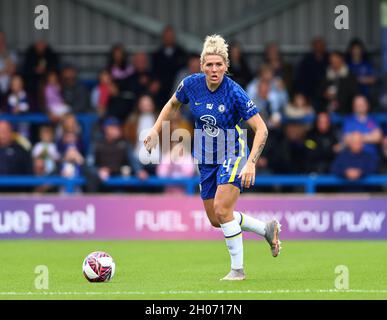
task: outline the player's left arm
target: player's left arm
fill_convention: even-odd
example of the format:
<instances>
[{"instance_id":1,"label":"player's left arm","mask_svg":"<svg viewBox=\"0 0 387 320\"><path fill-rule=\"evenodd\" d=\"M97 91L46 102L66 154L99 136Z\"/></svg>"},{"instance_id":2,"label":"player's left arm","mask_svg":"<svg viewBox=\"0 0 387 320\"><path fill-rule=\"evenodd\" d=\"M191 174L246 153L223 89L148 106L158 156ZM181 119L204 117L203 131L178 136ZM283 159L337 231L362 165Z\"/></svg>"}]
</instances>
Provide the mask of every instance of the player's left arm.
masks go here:
<instances>
[{"instance_id":1,"label":"player's left arm","mask_svg":"<svg viewBox=\"0 0 387 320\"><path fill-rule=\"evenodd\" d=\"M256 114L246 121L253 130L255 132L255 136L253 141L253 145L249 156L247 161L245 165L242 169L238 177L241 178L241 182L242 186L248 188L255 183L255 172L256 164L263 150L267 140L268 134L268 130L266 125L259 114Z\"/></svg>"}]
</instances>

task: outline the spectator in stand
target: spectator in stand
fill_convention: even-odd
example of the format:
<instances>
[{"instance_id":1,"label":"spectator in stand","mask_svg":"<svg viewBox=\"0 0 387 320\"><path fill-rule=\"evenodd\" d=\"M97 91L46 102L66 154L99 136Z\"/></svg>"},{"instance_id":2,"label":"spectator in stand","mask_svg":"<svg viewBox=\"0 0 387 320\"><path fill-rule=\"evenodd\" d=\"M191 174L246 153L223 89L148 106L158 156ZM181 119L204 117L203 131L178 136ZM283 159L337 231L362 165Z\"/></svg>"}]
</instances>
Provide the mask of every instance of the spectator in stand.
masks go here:
<instances>
[{"instance_id":1,"label":"spectator in stand","mask_svg":"<svg viewBox=\"0 0 387 320\"><path fill-rule=\"evenodd\" d=\"M70 107L66 104L62 96L61 91L61 85L59 81L58 74L54 71L50 71L47 75L47 79L44 88L44 103L48 114L51 120L56 123L66 114L70 111Z\"/></svg>"},{"instance_id":2,"label":"spectator in stand","mask_svg":"<svg viewBox=\"0 0 387 320\"><path fill-rule=\"evenodd\" d=\"M170 129L171 135L170 140L172 145L174 141L178 141L184 143L183 146L185 151L191 150L191 146L193 142L194 136L194 129L191 122L185 118L181 112L178 110L172 114L170 118ZM184 154L185 159L186 158L187 154Z\"/></svg>"},{"instance_id":3,"label":"spectator in stand","mask_svg":"<svg viewBox=\"0 0 387 320\"><path fill-rule=\"evenodd\" d=\"M153 72L155 76L160 82L160 105L164 105L169 100L170 94L173 89L172 87L178 71L186 65L187 53L176 43L176 36L174 28L169 25L164 28L162 35L162 43L158 50L153 54L152 61Z\"/></svg>"},{"instance_id":4,"label":"spectator in stand","mask_svg":"<svg viewBox=\"0 0 387 320\"><path fill-rule=\"evenodd\" d=\"M364 140L361 133L357 132L352 132L348 137L347 142L348 148L339 153L332 165L331 170L332 173L340 177L342 177L352 181L358 180L377 171L378 160L375 156L364 150Z\"/></svg>"},{"instance_id":5,"label":"spectator in stand","mask_svg":"<svg viewBox=\"0 0 387 320\"><path fill-rule=\"evenodd\" d=\"M193 128L190 122L183 118L180 112L178 111L172 114L170 121L170 129L171 135L169 138L171 142L169 150L161 150L165 153L161 155L161 162L156 168L156 175L160 177L187 178L194 176L196 171L195 170L196 166L191 154L191 143L193 136ZM178 187L168 187L163 190L169 193L183 193L185 188Z\"/></svg>"},{"instance_id":6,"label":"spectator in stand","mask_svg":"<svg viewBox=\"0 0 387 320\"><path fill-rule=\"evenodd\" d=\"M78 145L78 138L75 134L70 132L65 132L58 148L62 150L62 157L60 165L60 174L65 177L69 178L81 175L81 170L84 163L84 158Z\"/></svg>"},{"instance_id":7,"label":"spectator in stand","mask_svg":"<svg viewBox=\"0 0 387 320\"><path fill-rule=\"evenodd\" d=\"M119 83L123 80L133 74L134 70L133 66L128 63L128 54L123 45L121 43L113 46L111 50L109 55L107 69L111 76L113 80Z\"/></svg>"},{"instance_id":8,"label":"spectator in stand","mask_svg":"<svg viewBox=\"0 0 387 320\"><path fill-rule=\"evenodd\" d=\"M245 56L243 53L241 45L239 42L232 42L229 47L230 55L230 64L228 72L229 72L231 78L244 88L245 88L252 79L252 74L249 67Z\"/></svg>"},{"instance_id":9,"label":"spectator in stand","mask_svg":"<svg viewBox=\"0 0 387 320\"><path fill-rule=\"evenodd\" d=\"M136 110L127 120L124 127L124 136L127 141L129 141L133 149L133 153L142 164L148 164L143 167L149 174L154 175L155 173L155 165L152 164L159 162L160 153L159 149L154 150L150 155L145 149L142 142L148 132L153 126L157 118L155 103L150 95L143 95L138 100Z\"/></svg>"},{"instance_id":10,"label":"spectator in stand","mask_svg":"<svg viewBox=\"0 0 387 320\"><path fill-rule=\"evenodd\" d=\"M82 135L81 134L81 128L74 114L66 114L61 121L60 126L58 126L56 134L57 139L56 140L57 147L62 156L64 155L69 146L75 146L78 151L81 155L85 154L84 146L81 139Z\"/></svg>"},{"instance_id":11,"label":"spectator in stand","mask_svg":"<svg viewBox=\"0 0 387 320\"><path fill-rule=\"evenodd\" d=\"M84 169L83 167L85 160L84 156L84 152L82 142L79 136L74 130L66 129L66 124L61 137L57 142L57 148L61 155L60 160L58 165L59 169L59 174L64 177L69 178L77 177L82 175ZM70 115L68 119L71 119ZM66 120L70 122L72 120Z\"/></svg>"},{"instance_id":12,"label":"spectator in stand","mask_svg":"<svg viewBox=\"0 0 387 320\"><path fill-rule=\"evenodd\" d=\"M141 179L146 179L148 175L134 155L131 146L123 139L122 130L118 119L112 118L107 118L103 123L103 130L104 134L103 138L95 143L94 150L89 162L89 167L86 174L88 178L87 181L87 190L90 192L96 192L101 190L101 182L113 176L127 176L132 173Z\"/></svg>"},{"instance_id":13,"label":"spectator in stand","mask_svg":"<svg viewBox=\"0 0 387 320\"><path fill-rule=\"evenodd\" d=\"M254 101L259 99L259 94L260 82L264 81L270 84L268 99L270 103L270 109L269 116L272 122L274 122L277 126L281 121L281 114L283 111L283 109L288 102L289 98L286 90L283 83L282 79L274 76L273 70L268 64L263 64L260 68L259 77L252 80L249 84L247 88L247 93Z\"/></svg>"},{"instance_id":14,"label":"spectator in stand","mask_svg":"<svg viewBox=\"0 0 387 320\"><path fill-rule=\"evenodd\" d=\"M283 130L275 134L270 145L266 145L266 154L268 161L268 166L271 172L279 174L289 174L306 173L306 158L307 150L305 146L305 140L307 132L304 125L294 122L289 122L284 125Z\"/></svg>"},{"instance_id":15,"label":"spectator in stand","mask_svg":"<svg viewBox=\"0 0 387 320\"><path fill-rule=\"evenodd\" d=\"M344 121L343 128L344 142L348 145L350 137L353 132L359 132L363 139L364 147L364 151L372 154L377 158L379 145L382 140L382 130L374 119L368 115L369 109L369 104L367 98L364 96L359 95L354 98L353 103L353 114Z\"/></svg>"},{"instance_id":16,"label":"spectator in stand","mask_svg":"<svg viewBox=\"0 0 387 320\"><path fill-rule=\"evenodd\" d=\"M15 140L15 135L12 129L11 124L4 120L0 120L0 175L29 175L33 173L32 166L32 161L30 152L27 150Z\"/></svg>"},{"instance_id":17,"label":"spectator in stand","mask_svg":"<svg viewBox=\"0 0 387 320\"><path fill-rule=\"evenodd\" d=\"M184 78L195 73L199 73L201 72L200 61L200 56L196 54L190 54L188 57L186 67L180 70L177 75L174 82L171 93L172 94L174 93L176 89Z\"/></svg>"},{"instance_id":18,"label":"spectator in stand","mask_svg":"<svg viewBox=\"0 0 387 320\"><path fill-rule=\"evenodd\" d=\"M290 64L285 62L283 57L280 52L278 44L273 42L266 46L264 53L264 63L269 65L272 69L274 73L274 76L283 80L285 88L290 95L293 91L293 66Z\"/></svg>"},{"instance_id":19,"label":"spectator in stand","mask_svg":"<svg viewBox=\"0 0 387 320\"><path fill-rule=\"evenodd\" d=\"M179 110L178 110L172 114L170 118L171 124L171 132L172 134L174 130L182 129L186 131L189 135L190 137L194 137L194 129L191 122L185 118Z\"/></svg>"},{"instance_id":20,"label":"spectator in stand","mask_svg":"<svg viewBox=\"0 0 387 320\"><path fill-rule=\"evenodd\" d=\"M57 165L57 163L60 159L60 155L57 148L56 144L54 142L54 132L53 127L45 125L40 127L39 133L40 137L40 142L36 143L32 150L32 155L34 163L35 174L42 175L49 175L55 172ZM38 170L39 167L42 170Z\"/></svg>"},{"instance_id":21,"label":"spectator in stand","mask_svg":"<svg viewBox=\"0 0 387 320\"><path fill-rule=\"evenodd\" d=\"M109 88L109 97L107 101L107 106L106 108L105 117L113 117L118 119L122 124L129 115L133 112L134 107L131 102L124 98L124 94L120 92L118 85L114 82L111 82Z\"/></svg>"},{"instance_id":22,"label":"spectator in stand","mask_svg":"<svg viewBox=\"0 0 387 320\"><path fill-rule=\"evenodd\" d=\"M319 88L321 83L326 75L326 71L328 64L329 56L326 50L326 45L325 40L321 37L316 37L311 44L311 52L306 54L302 59L297 68L295 78L295 89L303 94L311 100L312 105L316 105L319 99Z\"/></svg>"},{"instance_id":23,"label":"spectator in stand","mask_svg":"<svg viewBox=\"0 0 387 320\"><path fill-rule=\"evenodd\" d=\"M161 163L157 166L156 171L158 177L167 178L191 178L195 175L195 171L196 165L194 164L194 160L190 152L190 141L184 141L179 143L175 141L171 141L171 150L162 155ZM181 194L185 193L185 188L177 186L169 186L164 189L164 192L177 194L175 193Z\"/></svg>"},{"instance_id":24,"label":"spectator in stand","mask_svg":"<svg viewBox=\"0 0 387 320\"><path fill-rule=\"evenodd\" d=\"M98 115L102 118L104 117L106 112L112 90L114 93L114 89L112 89L113 82L112 77L107 70L102 70L99 75L99 81L97 85L93 89L91 95L91 104L93 108L97 111Z\"/></svg>"},{"instance_id":25,"label":"spectator in stand","mask_svg":"<svg viewBox=\"0 0 387 320\"><path fill-rule=\"evenodd\" d=\"M316 173L320 174L329 173L331 165L336 153L338 153L340 149L340 145L338 142L337 134L332 126L328 112L322 112L317 115L315 125L306 137L305 145L307 149L307 155L305 161L308 173Z\"/></svg>"},{"instance_id":26,"label":"spectator in stand","mask_svg":"<svg viewBox=\"0 0 387 320\"><path fill-rule=\"evenodd\" d=\"M270 129L270 133L265 147L261 156L258 160L257 165L257 172L262 173L269 173L270 171L268 164L267 151L267 146L271 145L270 141L276 141L275 137L279 134L281 124L281 120L279 117L273 116L273 112L271 108L271 104L269 98L270 86L270 82L266 81L259 81L258 86L258 94L255 98L254 101L256 105L260 111L260 115L269 129ZM242 124L242 128L247 130L247 140L250 150L253 144L254 136L254 132L251 127L244 124Z\"/></svg>"},{"instance_id":27,"label":"spectator in stand","mask_svg":"<svg viewBox=\"0 0 387 320\"><path fill-rule=\"evenodd\" d=\"M38 103L38 95L39 89L49 71L59 71L59 60L57 55L51 48L44 40L39 40L36 42L27 49L23 66L23 73L26 84L26 89L28 93L31 97L33 105L36 106Z\"/></svg>"},{"instance_id":28,"label":"spectator in stand","mask_svg":"<svg viewBox=\"0 0 387 320\"><path fill-rule=\"evenodd\" d=\"M269 97L270 91L270 87L271 85L269 81L259 81L257 85L258 87L257 92L257 96L255 96L253 100L259 109L260 110L260 114L263 119L268 127L272 129L280 127L280 117L273 116L274 113L272 109L271 104Z\"/></svg>"},{"instance_id":29,"label":"spectator in stand","mask_svg":"<svg viewBox=\"0 0 387 320\"><path fill-rule=\"evenodd\" d=\"M130 91L125 93L131 100L131 107L133 107L138 96L145 94L151 94L155 101L157 105L161 100L160 92L161 86L160 82L151 71L149 64L148 56L143 52L137 52L132 56L133 61L134 73L129 77L125 81L124 89Z\"/></svg>"},{"instance_id":30,"label":"spectator in stand","mask_svg":"<svg viewBox=\"0 0 387 320\"><path fill-rule=\"evenodd\" d=\"M320 111L336 112L342 114L349 114L351 111L351 104L354 97L358 92L358 87L356 78L350 71L346 63L342 54L337 51L333 51L329 57L329 64L325 78L322 83L321 95L322 97L319 107Z\"/></svg>"},{"instance_id":31,"label":"spectator in stand","mask_svg":"<svg viewBox=\"0 0 387 320\"><path fill-rule=\"evenodd\" d=\"M4 33L0 31L0 97L8 92L10 85L11 77L15 74L16 70L17 62L17 57L16 53L8 49L7 46L6 37Z\"/></svg>"},{"instance_id":32,"label":"spectator in stand","mask_svg":"<svg viewBox=\"0 0 387 320\"><path fill-rule=\"evenodd\" d=\"M31 106L29 97L24 89L24 82L21 76L17 75L13 75L11 81L10 90L7 97L7 112L13 115L21 115L25 114L29 112ZM31 138L30 137L30 124L27 122L19 122L14 125L14 129L20 134L27 139Z\"/></svg>"},{"instance_id":33,"label":"spectator in stand","mask_svg":"<svg viewBox=\"0 0 387 320\"><path fill-rule=\"evenodd\" d=\"M77 76L77 70L72 66L69 65L62 68L60 77L62 90L62 94L64 101L70 108L70 112L77 114L84 113L88 113L92 111L89 104L89 97L90 95L86 87L78 81Z\"/></svg>"},{"instance_id":34,"label":"spectator in stand","mask_svg":"<svg viewBox=\"0 0 387 320\"><path fill-rule=\"evenodd\" d=\"M57 148L63 158L69 148L74 148L81 155L85 154L84 153L83 146L81 141L79 137L76 133L69 131L64 131L63 135L62 136L57 142Z\"/></svg>"},{"instance_id":35,"label":"spectator in stand","mask_svg":"<svg viewBox=\"0 0 387 320\"><path fill-rule=\"evenodd\" d=\"M305 118L309 118L313 117L315 113L314 109L304 94L303 94L299 92L294 94L292 101L285 107L284 111L284 115L286 119L293 120L301 120Z\"/></svg>"},{"instance_id":36,"label":"spectator in stand","mask_svg":"<svg viewBox=\"0 0 387 320\"><path fill-rule=\"evenodd\" d=\"M348 66L350 70L355 76L357 80L359 88L360 93L370 99L370 90L373 85L375 85L377 79L375 70L372 64L369 60L367 52L365 47L362 41L358 39L353 39L350 44L347 51L347 60Z\"/></svg>"},{"instance_id":37,"label":"spectator in stand","mask_svg":"<svg viewBox=\"0 0 387 320\"><path fill-rule=\"evenodd\" d=\"M188 76L196 73L200 73L201 71L200 60L200 56L196 54L190 54L187 61L187 66L179 71L177 75L171 92L170 95L173 95L176 90L183 79ZM189 105L183 105L179 108L183 116L187 119L193 121L193 117L189 107Z\"/></svg>"},{"instance_id":38,"label":"spectator in stand","mask_svg":"<svg viewBox=\"0 0 387 320\"><path fill-rule=\"evenodd\" d=\"M10 90L7 97L7 112L14 115L19 114L27 113L30 109L30 105L29 98L24 88L24 81L20 75L13 75L11 81Z\"/></svg>"},{"instance_id":39,"label":"spectator in stand","mask_svg":"<svg viewBox=\"0 0 387 320\"><path fill-rule=\"evenodd\" d=\"M79 138L81 135L81 129L80 124L79 124L75 115L71 113L66 114L62 117L60 124L57 128L56 133L55 135L57 140L66 132L70 132L75 133Z\"/></svg>"}]
</instances>

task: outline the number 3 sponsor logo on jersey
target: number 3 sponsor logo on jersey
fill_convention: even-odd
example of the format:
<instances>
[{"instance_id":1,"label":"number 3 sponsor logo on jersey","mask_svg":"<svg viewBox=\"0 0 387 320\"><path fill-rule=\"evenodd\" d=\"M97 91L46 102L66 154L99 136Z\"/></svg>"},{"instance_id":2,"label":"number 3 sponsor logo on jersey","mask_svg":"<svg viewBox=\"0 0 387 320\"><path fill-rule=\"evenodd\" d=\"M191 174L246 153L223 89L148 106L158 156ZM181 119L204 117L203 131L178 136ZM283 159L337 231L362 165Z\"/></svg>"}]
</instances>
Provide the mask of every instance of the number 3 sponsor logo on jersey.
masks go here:
<instances>
[{"instance_id":1,"label":"number 3 sponsor logo on jersey","mask_svg":"<svg viewBox=\"0 0 387 320\"><path fill-rule=\"evenodd\" d=\"M219 132L219 128L216 125L216 118L211 115L204 115L200 117L200 121L201 120L206 123L203 126L203 128L208 135L212 137L214 137L218 136Z\"/></svg>"}]
</instances>

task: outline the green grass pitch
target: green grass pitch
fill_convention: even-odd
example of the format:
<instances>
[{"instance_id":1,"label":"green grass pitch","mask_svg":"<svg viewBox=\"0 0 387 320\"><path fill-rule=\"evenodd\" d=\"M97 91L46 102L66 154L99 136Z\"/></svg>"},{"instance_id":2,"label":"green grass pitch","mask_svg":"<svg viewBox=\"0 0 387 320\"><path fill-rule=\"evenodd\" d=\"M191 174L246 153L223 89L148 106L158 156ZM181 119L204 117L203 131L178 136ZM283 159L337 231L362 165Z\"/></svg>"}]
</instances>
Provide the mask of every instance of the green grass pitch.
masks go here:
<instances>
[{"instance_id":1,"label":"green grass pitch","mask_svg":"<svg viewBox=\"0 0 387 320\"><path fill-rule=\"evenodd\" d=\"M239 282L223 282L218 280L229 271L229 258L224 242L220 241L52 241L1 240L0 245L2 256L0 283L0 299L189 299L383 299L387 299L387 241L283 241L283 250L278 258L272 258L267 244L263 241L245 241L245 268L247 280ZM117 266L114 278L108 283L88 283L83 276L81 267L84 257L89 253L98 250L106 251L113 256ZM349 290L336 290L334 285L336 276L335 269L337 265L346 265L349 270ZM34 285L37 276L34 272L36 265L46 265L49 271L49 290L37 290Z\"/></svg>"}]
</instances>

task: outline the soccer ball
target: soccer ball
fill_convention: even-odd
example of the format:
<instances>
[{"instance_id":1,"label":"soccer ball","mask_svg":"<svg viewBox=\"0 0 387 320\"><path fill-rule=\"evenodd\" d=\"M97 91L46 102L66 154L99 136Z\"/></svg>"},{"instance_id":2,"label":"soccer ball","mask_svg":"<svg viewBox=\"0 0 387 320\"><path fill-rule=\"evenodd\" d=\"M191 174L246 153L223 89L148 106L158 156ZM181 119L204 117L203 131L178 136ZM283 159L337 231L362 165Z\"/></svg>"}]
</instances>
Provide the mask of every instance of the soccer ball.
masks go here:
<instances>
[{"instance_id":1,"label":"soccer ball","mask_svg":"<svg viewBox=\"0 0 387 320\"><path fill-rule=\"evenodd\" d=\"M112 257L108 253L100 251L90 253L84 260L83 265L83 273L86 279L90 282L106 282L112 279L115 273L115 264Z\"/></svg>"}]
</instances>

